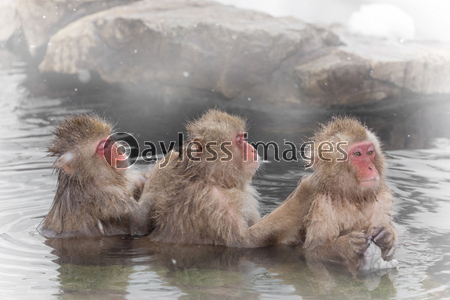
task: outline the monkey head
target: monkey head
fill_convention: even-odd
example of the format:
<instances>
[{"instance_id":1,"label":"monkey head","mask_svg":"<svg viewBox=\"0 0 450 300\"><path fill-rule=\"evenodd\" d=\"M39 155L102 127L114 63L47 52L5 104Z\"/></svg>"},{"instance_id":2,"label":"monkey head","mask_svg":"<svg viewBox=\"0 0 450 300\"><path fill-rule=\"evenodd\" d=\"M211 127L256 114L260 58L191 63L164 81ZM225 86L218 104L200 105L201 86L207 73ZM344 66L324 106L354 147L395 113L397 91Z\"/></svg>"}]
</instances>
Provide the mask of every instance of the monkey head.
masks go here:
<instances>
[{"instance_id":1,"label":"monkey head","mask_svg":"<svg viewBox=\"0 0 450 300\"><path fill-rule=\"evenodd\" d=\"M246 126L244 121L240 117L231 115L216 109L211 109L205 113L198 119L188 124L187 127L188 134L184 149L184 155L190 168L201 169L197 174L202 174L226 186L235 186L237 181L239 181L251 179L258 167L258 158L257 151L245 139Z\"/></svg>"},{"instance_id":2,"label":"monkey head","mask_svg":"<svg viewBox=\"0 0 450 300\"><path fill-rule=\"evenodd\" d=\"M49 156L58 156L53 168L72 177L85 180L91 180L94 178L102 178L121 173L128 165L126 158L120 151L111 137L112 125L94 114L80 114L67 117L64 121L57 125L54 133L55 137L52 141L48 149Z\"/></svg>"},{"instance_id":3,"label":"monkey head","mask_svg":"<svg viewBox=\"0 0 450 300\"><path fill-rule=\"evenodd\" d=\"M375 192L384 182L384 173L386 166L385 158L381 150L380 142L373 132L363 125L356 119L349 117L335 117L330 123L323 125L320 131L315 134L314 141L316 146L324 142L329 142L334 151L328 151L324 154L320 155L318 150L315 154L316 158L316 162L314 166L314 173L319 174L323 181L322 187L330 192L330 188L335 194L338 189L341 194L353 191L361 194Z\"/></svg>"}]
</instances>

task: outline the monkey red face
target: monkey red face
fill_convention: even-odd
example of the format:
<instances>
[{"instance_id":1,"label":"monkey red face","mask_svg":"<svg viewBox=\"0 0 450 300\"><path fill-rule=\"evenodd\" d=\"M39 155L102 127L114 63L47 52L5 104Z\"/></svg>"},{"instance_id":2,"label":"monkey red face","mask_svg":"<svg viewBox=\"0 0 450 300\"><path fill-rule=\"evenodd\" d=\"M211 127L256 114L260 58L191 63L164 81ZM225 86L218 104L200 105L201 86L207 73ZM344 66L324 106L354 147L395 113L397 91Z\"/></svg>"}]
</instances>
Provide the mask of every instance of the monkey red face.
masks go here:
<instances>
[{"instance_id":1,"label":"monkey red face","mask_svg":"<svg viewBox=\"0 0 450 300\"><path fill-rule=\"evenodd\" d=\"M246 141L245 142L244 134L243 132L239 132L235 138L235 143L242 154L243 160L245 164L246 162L246 167L250 169L254 169L258 168L259 164L258 159L258 155L256 149Z\"/></svg>"},{"instance_id":2,"label":"monkey red face","mask_svg":"<svg viewBox=\"0 0 450 300\"><path fill-rule=\"evenodd\" d=\"M348 152L349 158L349 163L356 169L356 173L361 186L369 188L375 187L378 183L379 179L379 175L378 171L375 166L375 157L376 155L375 148L372 142L368 141L364 141L359 143L353 144L350 148Z\"/></svg>"},{"instance_id":3,"label":"monkey red face","mask_svg":"<svg viewBox=\"0 0 450 300\"><path fill-rule=\"evenodd\" d=\"M128 168L128 157L123 150L119 143L115 142L110 136L106 139L99 142L96 150L96 154L100 157L103 157L108 163L112 167L116 170L124 170Z\"/></svg>"}]
</instances>

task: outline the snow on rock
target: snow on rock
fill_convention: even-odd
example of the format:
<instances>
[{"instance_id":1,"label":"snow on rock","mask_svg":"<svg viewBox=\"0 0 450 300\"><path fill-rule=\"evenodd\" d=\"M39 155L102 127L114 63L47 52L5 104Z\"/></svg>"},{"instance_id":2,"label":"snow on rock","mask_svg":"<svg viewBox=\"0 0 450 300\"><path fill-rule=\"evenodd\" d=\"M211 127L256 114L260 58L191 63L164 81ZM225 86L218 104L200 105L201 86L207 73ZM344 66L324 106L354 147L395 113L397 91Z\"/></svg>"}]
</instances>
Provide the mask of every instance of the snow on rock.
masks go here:
<instances>
[{"instance_id":1,"label":"snow on rock","mask_svg":"<svg viewBox=\"0 0 450 300\"><path fill-rule=\"evenodd\" d=\"M16 8L16 3L12 0L2 0L0 3L0 42L6 41L17 31L20 26L20 23L17 15Z\"/></svg>"},{"instance_id":2,"label":"snow on rock","mask_svg":"<svg viewBox=\"0 0 450 300\"><path fill-rule=\"evenodd\" d=\"M360 10L352 14L348 23L349 31L354 34L369 36L390 38L403 39L414 39L415 35L415 29L414 22L411 16L396 6L391 4L383 3L375 3L371 4L362 4Z\"/></svg>"},{"instance_id":3,"label":"snow on rock","mask_svg":"<svg viewBox=\"0 0 450 300\"><path fill-rule=\"evenodd\" d=\"M73 1L63 0L47 0L43 1L23 0L16 0L17 11L21 19L23 31L27 40L29 53L34 56L41 47L45 47L51 36L64 26L78 19L90 14L115 6L131 2L137 0L112 0L104 1L82 0Z\"/></svg>"},{"instance_id":4,"label":"snow on rock","mask_svg":"<svg viewBox=\"0 0 450 300\"><path fill-rule=\"evenodd\" d=\"M39 69L42 73L68 75L91 82L85 75L89 74L106 82L144 91L150 100L154 96L189 99L207 94L248 103L271 103L292 105L305 104L318 106L372 103L386 99L398 97L408 99L411 94L426 95L450 94L450 45L427 42L398 41L398 38L411 38L414 34L414 27L409 17L391 4L386 11L380 4L365 6L360 10L360 14L367 14L365 22L371 20L363 31L365 33L375 25L386 26L377 33L397 37L393 39L367 37L308 24L292 17L276 18L263 13L240 9L205 0L190 1L178 0L161 1L140 1L110 8L80 18L61 28L54 34L46 33L51 37ZM41 44L48 37L24 25L27 37L38 36ZM30 15L37 0L28 0ZM384 14L376 14L381 8ZM55 80L65 76L54 76ZM41 11L36 11L38 18ZM359 26L353 25L354 31Z\"/></svg>"}]
</instances>

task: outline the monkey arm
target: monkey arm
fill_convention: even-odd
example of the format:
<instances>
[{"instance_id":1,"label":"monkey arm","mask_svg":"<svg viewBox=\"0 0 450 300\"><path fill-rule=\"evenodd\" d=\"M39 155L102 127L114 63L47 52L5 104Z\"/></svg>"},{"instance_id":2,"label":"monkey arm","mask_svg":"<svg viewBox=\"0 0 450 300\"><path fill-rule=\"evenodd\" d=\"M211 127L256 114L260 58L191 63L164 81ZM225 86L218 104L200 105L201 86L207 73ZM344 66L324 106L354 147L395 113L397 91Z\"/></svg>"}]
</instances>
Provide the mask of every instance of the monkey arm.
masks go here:
<instances>
[{"instance_id":1,"label":"monkey arm","mask_svg":"<svg viewBox=\"0 0 450 300\"><path fill-rule=\"evenodd\" d=\"M312 194L311 185L308 180L309 176L303 176L297 187L281 205L259 222L249 228L247 235L248 235L248 241L255 246L266 246L276 244L297 244L301 243L303 224L303 217L308 213L311 203L314 198L309 196Z\"/></svg>"},{"instance_id":2,"label":"monkey arm","mask_svg":"<svg viewBox=\"0 0 450 300\"><path fill-rule=\"evenodd\" d=\"M379 246L382 251L382 255L383 259L387 260L391 257L393 253L389 254L395 243L397 239L397 232L391 221L388 224L375 228L371 232L372 239L377 246Z\"/></svg>"},{"instance_id":3,"label":"monkey arm","mask_svg":"<svg viewBox=\"0 0 450 300\"><path fill-rule=\"evenodd\" d=\"M371 236L376 245L379 246L382 251L382 256L384 259L388 259L387 255L388 255L397 240L397 232L395 228L393 222L392 213L392 207L394 202L393 198L392 193L388 187L384 186L382 190L377 196L377 201L375 205L374 211L379 212L372 215L374 216L371 220L371 226L368 232Z\"/></svg>"},{"instance_id":4,"label":"monkey arm","mask_svg":"<svg viewBox=\"0 0 450 300\"><path fill-rule=\"evenodd\" d=\"M327 259L344 263L355 262L363 254L367 247L368 236L361 232L354 231L345 235L334 238L327 237L326 241L322 238L307 233L307 241L304 246L307 255L312 255L323 259ZM314 239L314 242L309 242L308 239Z\"/></svg>"},{"instance_id":5,"label":"monkey arm","mask_svg":"<svg viewBox=\"0 0 450 300\"><path fill-rule=\"evenodd\" d=\"M296 195L298 189L296 189L281 205L259 222L250 227L247 234L249 243L253 246L259 247L260 246L266 246L276 244L298 244L300 241L299 233L302 226L302 217L301 219L302 212L305 208L305 205L301 203L301 198Z\"/></svg>"},{"instance_id":6,"label":"monkey arm","mask_svg":"<svg viewBox=\"0 0 450 300\"><path fill-rule=\"evenodd\" d=\"M391 253L390 252L394 245L397 240L397 231L391 221L386 227L386 229L389 233L390 239L387 239L388 241L382 250L382 256L385 260L389 260L393 255L395 251Z\"/></svg>"}]
</instances>

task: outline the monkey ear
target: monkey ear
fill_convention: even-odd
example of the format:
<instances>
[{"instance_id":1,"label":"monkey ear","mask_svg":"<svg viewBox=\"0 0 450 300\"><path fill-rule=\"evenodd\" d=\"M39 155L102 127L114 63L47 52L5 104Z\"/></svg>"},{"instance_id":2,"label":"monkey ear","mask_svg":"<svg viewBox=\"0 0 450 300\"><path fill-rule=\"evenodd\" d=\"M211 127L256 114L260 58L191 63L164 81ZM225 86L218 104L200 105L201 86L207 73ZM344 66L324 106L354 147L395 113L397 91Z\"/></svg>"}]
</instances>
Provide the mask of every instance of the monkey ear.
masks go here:
<instances>
[{"instance_id":1,"label":"monkey ear","mask_svg":"<svg viewBox=\"0 0 450 300\"><path fill-rule=\"evenodd\" d=\"M58 158L54 164L54 167L59 169L63 169L66 174L70 175L73 173L70 165L74 155L70 152L67 152Z\"/></svg>"},{"instance_id":2,"label":"monkey ear","mask_svg":"<svg viewBox=\"0 0 450 300\"><path fill-rule=\"evenodd\" d=\"M191 147L192 151L191 154L197 157L201 156L202 152L202 146L201 139L199 138L195 138L193 142L193 146Z\"/></svg>"}]
</instances>

